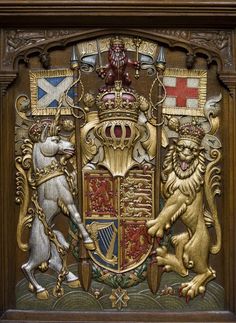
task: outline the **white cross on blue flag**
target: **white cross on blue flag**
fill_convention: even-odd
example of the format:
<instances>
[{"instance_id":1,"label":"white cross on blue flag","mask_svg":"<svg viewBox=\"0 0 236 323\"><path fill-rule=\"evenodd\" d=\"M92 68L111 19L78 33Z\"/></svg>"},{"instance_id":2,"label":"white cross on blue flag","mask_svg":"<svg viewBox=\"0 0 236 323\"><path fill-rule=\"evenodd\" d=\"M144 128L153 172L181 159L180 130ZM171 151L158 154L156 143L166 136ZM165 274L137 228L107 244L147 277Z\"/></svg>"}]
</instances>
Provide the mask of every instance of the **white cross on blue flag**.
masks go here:
<instances>
[{"instance_id":1,"label":"white cross on blue flag","mask_svg":"<svg viewBox=\"0 0 236 323\"><path fill-rule=\"evenodd\" d=\"M62 70L36 71L30 71L31 98L32 114L35 115L44 115L48 114L50 115L55 114L57 108L59 104L59 101L62 95L71 85L73 81L73 71L66 69ZM62 114L70 114L70 110L67 103L63 101L62 108ZM73 103L74 92L72 87L68 93L68 97L67 98L69 102Z\"/></svg>"}]
</instances>

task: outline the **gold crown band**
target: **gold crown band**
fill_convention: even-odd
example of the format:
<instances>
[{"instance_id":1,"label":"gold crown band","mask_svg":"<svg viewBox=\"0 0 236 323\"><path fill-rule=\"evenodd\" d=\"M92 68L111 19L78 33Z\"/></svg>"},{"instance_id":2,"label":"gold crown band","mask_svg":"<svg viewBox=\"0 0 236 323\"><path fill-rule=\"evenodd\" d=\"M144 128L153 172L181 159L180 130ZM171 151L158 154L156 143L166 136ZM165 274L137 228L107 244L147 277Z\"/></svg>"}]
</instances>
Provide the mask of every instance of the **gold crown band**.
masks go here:
<instances>
[{"instance_id":1,"label":"gold crown band","mask_svg":"<svg viewBox=\"0 0 236 323\"><path fill-rule=\"evenodd\" d=\"M198 144L199 145L200 144L202 140L196 137L194 137L190 135L180 135L179 138L179 140L183 139L188 140L190 140Z\"/></svg>"},{"instance_id":2,"label":"gold crown band","mask_svg":"<svg viewBox=\"0 0 236 323\"><path fill-rule=\"evenodd\" d=\"M101 121L118 120L116 119L123 120L128 120L136 122L138 119L138 115L134 112L129 112L121 110L118 111L106 112L99 113L99 118Z\"/></svg>"}]
</instances>

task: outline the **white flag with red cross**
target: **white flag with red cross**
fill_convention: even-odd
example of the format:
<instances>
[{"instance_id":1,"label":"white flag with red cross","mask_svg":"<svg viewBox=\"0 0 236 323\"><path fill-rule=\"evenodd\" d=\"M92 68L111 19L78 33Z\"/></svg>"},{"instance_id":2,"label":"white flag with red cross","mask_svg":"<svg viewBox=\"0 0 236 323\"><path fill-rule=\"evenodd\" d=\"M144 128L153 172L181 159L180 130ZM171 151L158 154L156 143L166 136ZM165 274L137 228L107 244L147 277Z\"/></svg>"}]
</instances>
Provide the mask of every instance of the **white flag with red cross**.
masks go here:
<instances>
[{"instance_id":1,"label":"white flag with red cross","mask_svg":"<svg viewBox=\"0 0 236 323\"><path fill-rule=\"evenodd\" d=\"M198 70L176 69L166 69L163 79L163 83L165 87L166 91L166 97L163 103L163 113L167 114L184 115L199 116L203 116L204 112L203 110L206 100L207 72L204 70Z\"/></svg>"}]
</instances>

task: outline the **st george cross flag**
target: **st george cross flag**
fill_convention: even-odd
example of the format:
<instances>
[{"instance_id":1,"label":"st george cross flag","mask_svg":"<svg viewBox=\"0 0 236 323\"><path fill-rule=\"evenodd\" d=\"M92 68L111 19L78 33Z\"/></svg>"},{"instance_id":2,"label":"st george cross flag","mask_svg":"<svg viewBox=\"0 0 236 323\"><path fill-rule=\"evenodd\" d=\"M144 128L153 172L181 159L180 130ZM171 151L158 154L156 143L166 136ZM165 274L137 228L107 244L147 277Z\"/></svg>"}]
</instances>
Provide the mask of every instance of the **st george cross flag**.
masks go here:
<instances>
[{"instance_id":1,"label":"st george cross flag","mask_svg":"<svg viewBox=\"0 0 236 323\"><path fill-rule=\"evenodd\" d=\"M173 69L166 69L163 79L163 83L165 87L166 91L166 98L163 103L163 113L168 114L183 115L202 116L204 115L203 110L206 99L207 71L201 70L174 69Z\"/></svg>"},{"instance_id":2,"label":"st george cross flag","mask_svg":"<svg viewBox=\"0 0 236 323\"><path fill-rule=\"evenodd\" d=\"M63 93L72 86L73 78L73 73L70 69L65 69L59 70L52 70L44 71L46 70L38 71L30 71L30 79L31 99L32 115L54 115L59 104L60 99ZM62 114L70 114L70 110L67 103L63 100L62 109ZM67 98L69 102L73 103L73 89L69 90Z\"/></svg>"}]
</instances>

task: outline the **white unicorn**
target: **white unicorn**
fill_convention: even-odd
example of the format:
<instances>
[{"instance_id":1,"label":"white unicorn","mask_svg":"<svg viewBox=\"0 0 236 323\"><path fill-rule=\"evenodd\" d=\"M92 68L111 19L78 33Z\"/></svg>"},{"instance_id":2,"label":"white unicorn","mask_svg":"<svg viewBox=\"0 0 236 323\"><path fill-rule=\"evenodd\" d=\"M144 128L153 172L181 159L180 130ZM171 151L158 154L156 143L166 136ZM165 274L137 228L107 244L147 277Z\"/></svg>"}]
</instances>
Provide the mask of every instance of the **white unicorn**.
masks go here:
<instances>
[{"instance_id":1,"label":"white unicorn","mask_svg":"<svg viewBox=\"0 0 236 323\"><path fill-rule=\"evenodd\" d=\"M27 262L22 265L22 269L29 282L29 287L32 292L36 292L37 299L47 299L49 296L48 291L36 281L34 273L37 268L42 264L46 264L55 271L60 274L64 268L63 258L57 245L62 246L65 252L68 250L69 246L61 232L52 229L52 222L55 216L61 211L70 217L70 218L77 226L81 234L85 247L90 250L94 250L94 244L92 240L89 236L81 220L81 217L77 209L70 191L68 183L62 167L55 157L59 154L67 155L67 157L72 156L75 151L74 146L68 141L62 140L58 133L58 128L54 122L43 127L34 143L32 155L33 163L33 173L35 176L35 186L37 192L32 200L36 207L36 213L32 223L29 241L29 258ZM71 272L66 271L64 274L66 280L71 287L79 287L79 279ZM40 218L38 212L40 209L45 219L45 224ZM53 240L47 231L49 229L54 238ZM56 238L58 243L54 243Z\"/></svg>"}]
</instances>

